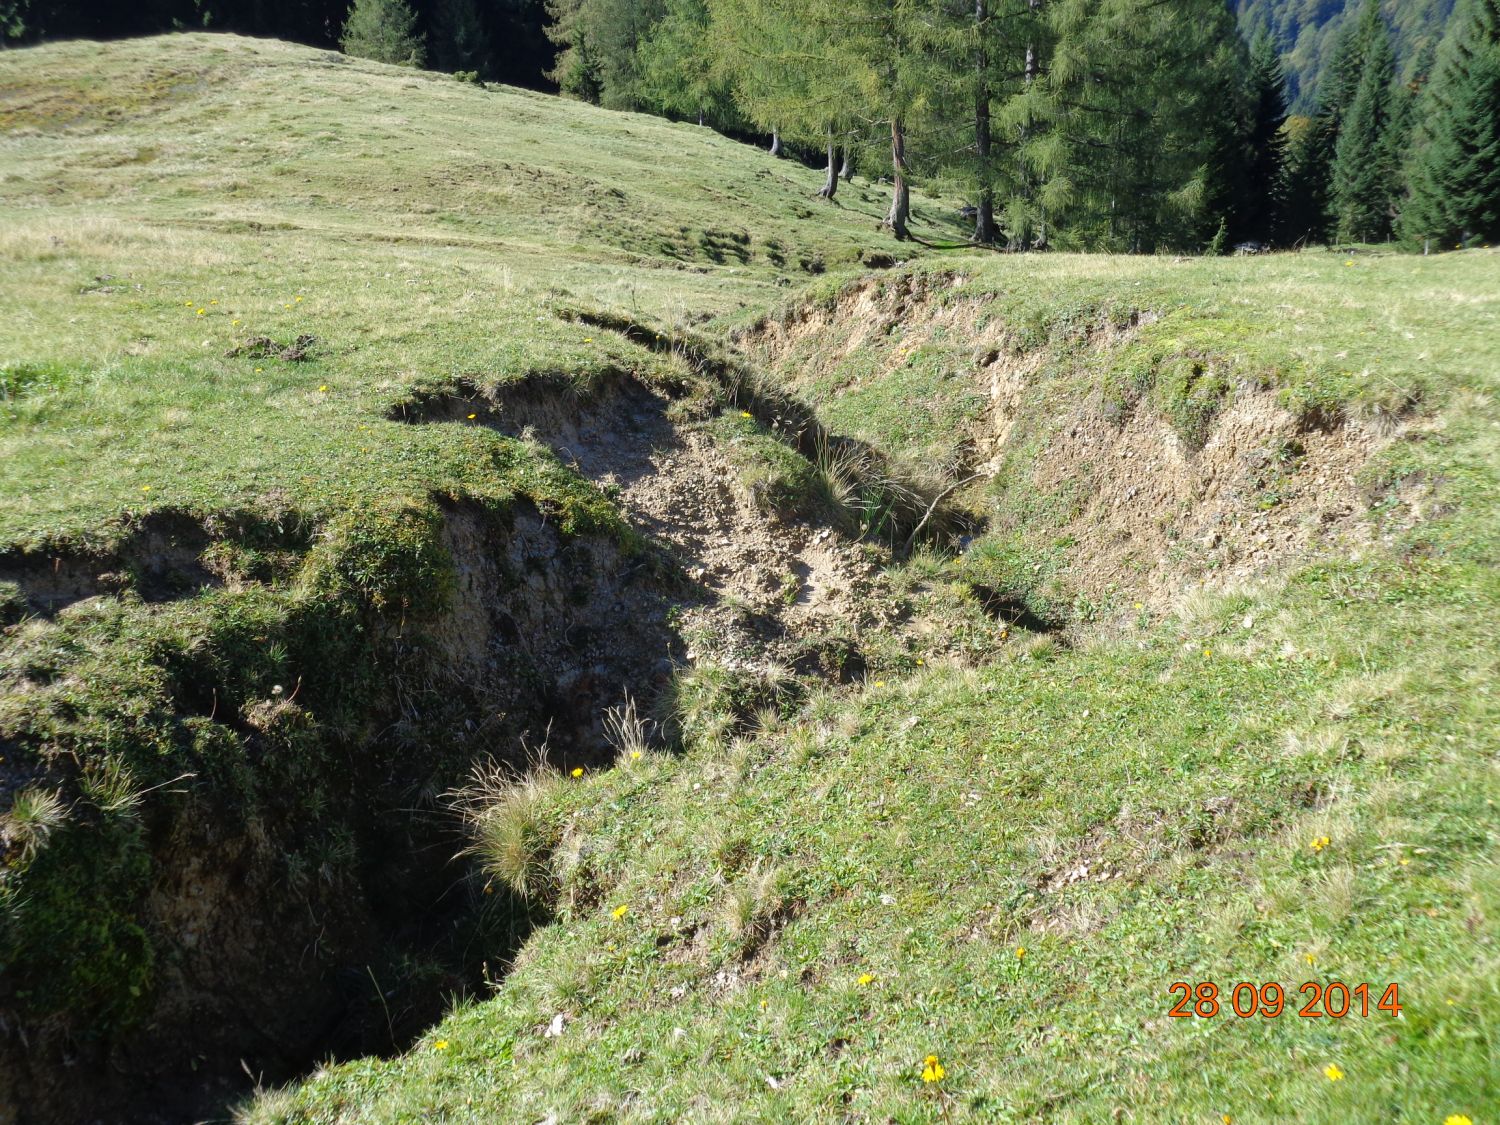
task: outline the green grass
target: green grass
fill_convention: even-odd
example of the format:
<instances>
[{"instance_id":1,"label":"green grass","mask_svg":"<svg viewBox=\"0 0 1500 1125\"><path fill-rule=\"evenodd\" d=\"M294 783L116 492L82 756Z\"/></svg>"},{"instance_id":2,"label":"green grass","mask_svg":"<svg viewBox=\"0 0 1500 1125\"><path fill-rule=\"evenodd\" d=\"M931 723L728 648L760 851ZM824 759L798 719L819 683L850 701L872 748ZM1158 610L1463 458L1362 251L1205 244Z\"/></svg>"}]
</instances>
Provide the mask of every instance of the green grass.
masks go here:
<instances>
[{"instance_id":1,"label":"green grass","mask_svg":"<svg viewBox=\"0 0 1500 1125\"><path fill-rule=\"evenodd\" d=\"M896 248L873 233L881 200L869 189L828 208L813 199L817 174L692 127L617 115L515 90L484 91L437 74L404 71L267 41L190 35L112 45L104 76L95 47L77 43L8 54L0 63L0 126L8 127L6 171L0 179L0 257L11 314L0 327L0 543L93 537L104 521L164 506L203 511L264 500L323 514L390 492L495 490L472 465L501 439L385 423L385 411L412 382L459 379L492 385L533 372L643 366L639 351L613 335L555 319L552 307L574 298L667 322L768 303L784 284L805 277L799 257L850 267L870 246ZM227 353L255 336L287 344L305 333L318 339L304 363ZM96 105L128 105L128 113L99 116ZM40 487L64 474L70 488Z\"/></svg>"},{"instance_id":2,"label":"green grass","mask_svg":"<svg viewBox=\"0 0 1500 1125\"><path fill-rule=\"evenodd\" d=\"M463 1002L404 1055L341 1063L246 1106L251 1121L818 1120L1434 1121L1500 1117L1497 757L1500 272L1493 252L1425 258L1311 252L1246 260L930 254L916 272L963 272L914 321L842 355L833 336L805 339L778 370L829 427L921 469L951 468L985 389L973 385L976 345L1041 354L1025 393L1036 418L1084 395L1140 397L1191 445L1241 383L1271 386L1297 411L1426 412L1422 436L1383 453L1371 478L1438 482L1424 521L1353 556L1315 562L1060 641L1045 637L935 644L890 657L862 685L807 695L703 666L678 680L685 750L536 784L490 842L551 910L489 997ZM829 208L811 199L819 176L699 130L263 42L185 35L110 46L61 45L0 56L0 264L9 315L0 319L0 552L115 543L155 510L215 522L236 583L154 608L125 597L9 631L0 645L0 730L27 771L81 762L70 823L35 790L0 828L30 916L6 949L37 966L35 1006L106 1026L141 1018L157 967L137 915L151 875L137 793L193 768L203 791L285 829L292 890L356 869L333 809L366 779L347 759L394 675L364 630L449 597L435 498L465 497L500 518L528 497L573 530L632 540L609 503L552 459L476 424L405 425L386 414L424 389L493 386L540 373L582 383L619 369L678 379L681 368L611 332L553 313L579 304L712 334L750 323L825 267L818 293L837 294L868 251L906 253L873 232L883 202L872 188ZM961 562L923 553L895 576L910 585L1028 581L1041 610L1075 613L1052 583L1069 550L1057 536L1074 496L1000 494L1011 521ZM1402 1019L1168 1019L1172 981L1317 981L1401 985ZM733 413L714 424L775 510L817 493L806 468ZM308 679L297 708L256 714L273 754L258 760L200 706L250 706L307 666L340 671ZM367 768L425 770L455 748L414 739ZM226 354L256 335L283 343L318 337L304 362ZM1106 349L1097 340L1143 314L1141 326ZM945 1079L921 1081L927 1054L941 1057Z\"/></svg>"}]
</instances>

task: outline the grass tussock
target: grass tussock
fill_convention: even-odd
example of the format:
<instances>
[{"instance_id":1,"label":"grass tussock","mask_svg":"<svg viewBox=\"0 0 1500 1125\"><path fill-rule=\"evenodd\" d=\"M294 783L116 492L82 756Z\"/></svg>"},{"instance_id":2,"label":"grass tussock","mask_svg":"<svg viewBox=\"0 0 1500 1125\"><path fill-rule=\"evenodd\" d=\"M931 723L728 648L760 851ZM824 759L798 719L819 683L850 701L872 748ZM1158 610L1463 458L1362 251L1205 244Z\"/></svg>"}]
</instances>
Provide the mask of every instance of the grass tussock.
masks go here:
<instances>
[{"instance_id":1,"label":"grass tussock","mask_svg":"<svg viewBox=\"0 0 1500 1125\"><path fill-rule=\"evenodd\" d=\"M469 785L453 794L453 804L462 818L471 841L465 853L473 857L486 876L499 882L525 901L545 905L555 896L558 884L551 860L563 837L555 815L554 796L564 782L560 774L534 759L531 767L518 774L511 767L491 762L475 767Z\"/></svg>"}]
</instances>

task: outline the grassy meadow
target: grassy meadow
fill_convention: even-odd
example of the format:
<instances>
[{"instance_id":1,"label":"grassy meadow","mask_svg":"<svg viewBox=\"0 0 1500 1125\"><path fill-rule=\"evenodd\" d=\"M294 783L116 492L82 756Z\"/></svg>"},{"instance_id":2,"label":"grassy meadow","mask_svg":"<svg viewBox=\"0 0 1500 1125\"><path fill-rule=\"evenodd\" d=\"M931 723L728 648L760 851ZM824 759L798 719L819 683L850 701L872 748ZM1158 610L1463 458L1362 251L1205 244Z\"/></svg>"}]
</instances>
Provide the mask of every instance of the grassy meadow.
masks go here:
<instances>
[{"instance_id":1,"label":"grassy meadow","mask_svg":"<svg viewBox=\"0 0 1500 1125\"><path fill-rule=\"evenodd\" d=\"M983 310L966 323L896 323L856 348L828 333L802 337L771 371L827 425L917 467L959 474L966 429L984 409L973 333L1036 361L1026 389L1035 410L1129 387L1191 444L1238 394L1265 387L1299 417L1400 419L1402 435L1361 470L1369 499L1360 549L1189 586L1148 608L1128 586L1065 634L1016 635L980 661L902 641L851 686L807 685L749 718L727 716L710 664L677 673L682 737L577 777L550 773L495 800L524 844L542 917L512 961L402 1053L320 1066L302 1080L249 1093L234 1111L246 1122L775 1121L1493 1122L1500 1119L1500 889L1496 802L1500 797L1500 251L1414 257L1371 251L1212 259L994 254L893 243L877 230L885 196L862 178L822 203L819 173L694 128L263 41L185 34L109 45L63 44L0 55L0 557L107 550L153 513L303 526L320 548L252 588L206 591L164 607L110 596L52 617L0 617L0 743L12 964L59 950L80 966L102 946L120 961L47 973L47 1004L129 1031L152 987L131 898L89 900L89 886L145 886L138 850L51 896L42 883L47 838L146 840L130 801L79 797L75 831L22 829L15 796L112 762L153 786L192 767L240 753L186 723L174 675L207 651L224 699L261 700L298 663L355 661L300 615L347 592L318 578L332 569L379 611L357 551L399 555L435 497L503 508L524 496L575 530L624 528L607 495L537 448L478 424L402 425L391 409L432 388L491 388L541 372L581 383L614 371L668 379L680 361L556 312L582 303L671 331L723 338L808 302L835 302L881 261L913 259L881 284L937 275L945 297ZM970 509L1025 533L1064 568L1071 545L1018 481L964 484ZM234 757L236 792L316 821L317 757L261 783L253 759ZM936 546L885 562L894 587L959 598L968 562ZM1369 1017L1300 1018L1298 986L1307 980L1370 984ZM307 706L339 731L383 688L373 674L349 691L310 682ZM1225 1009L1215 1018L1170 1018L1173 982L1217 982ZM1226 1009L1236 982L1283 985L1285 1014L1240 1019ZM960 235L952 205L919 197L916 233L942 247ZM430 554L402 586L440 586ZM1129 324L1139 328L1103 350L1086 335ZM1397 983L1400 1017L1374 1006Z\"/></svg>"}]
</instances>

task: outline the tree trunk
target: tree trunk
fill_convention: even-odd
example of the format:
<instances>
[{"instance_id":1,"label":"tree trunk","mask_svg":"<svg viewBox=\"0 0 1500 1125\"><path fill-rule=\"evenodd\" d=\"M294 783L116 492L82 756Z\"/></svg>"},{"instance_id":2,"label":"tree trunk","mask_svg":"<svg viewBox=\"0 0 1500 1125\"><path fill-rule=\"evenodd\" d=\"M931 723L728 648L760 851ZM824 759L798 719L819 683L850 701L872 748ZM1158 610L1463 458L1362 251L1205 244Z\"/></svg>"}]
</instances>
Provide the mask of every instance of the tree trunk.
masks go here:
<instances>
[{"instance_id":1,"label":"tree trunk","mask_svg":"<svg viewBox=\"0 0 1500 1125\"><path fill-rule=\"evenodd\" d=\"M829 126L827 131L826 144L827 165L825 182L818 195L830 200L834 198L839 180L838 175L838 155L833 128Z\"/></svg>"},{"instance_id":2,"label":"tree trunk","mask_svg":"<svg viewBox=\"0 0 1500 1125\"><path fill-rule=\"evenodd\" d=\"M909 238L908 223L910 211L909 187L906 180L907 167L905 157L904 121L897 115L891 121L893 184L893 194L887 224L896 239L903 240Z\"/></svg>"},{"instance_id":3,"label":"tree trunk","mask_svg":"<svg viewBox=\"0 0 1500 1125\"><path fill-rule=\"evenodd\" d=\"M704 126L705 122L705 114L703 108L700 106L697 113L697 122L700 127Z\"/></svg>"},{"instance_id":4,"label":"tree trunk","mask_svg":"<svg viewBox=\"0 0 1500 1125\"><path fill-rule=\"evenodd\" d=\"M1022 163L1021 168L1021 196L1027 205L1025 219L1019 229L1011 229L1009 248L1014 250L1041 249L1045 247L1045 220L1037 219L1037 236L1033 242L1029 237L1033 219L1033 209L1030 205L1035 201L1036 189L1032 171ZM1027 42L1023 80L1029 90L1040 74L1040 61L1038 49L1034 42ZM1044 0L1028 0L1028 7L1033 18L1037 18ZM1020 135L1021 142L1026 141L1029 130L1023 125Z\"/></svg>"},{"instance_id":5,"label":"tree trunk","mask_svg":"<svg viewBox=\"0 0 1500 1125\"><path fill-rule=\"evenodd\" d=\"M778 129L773 128L771 143L768 152L774 157L780 155L782 147Z\"/></svg>"},{"instance_id":6,"label":"tree trunk","mask_svg":"<svg viewBox=\"0 0 1500 1125\"><path fill-rule=\"evenodd\" d=\"M984 46L985 24L987 20L987 0L975 0L975 19L977 31L975 125L979 188L973 239L978 244L987 245L995 241L994 194L991 161L992 136L990 115L991 111L987 53Z\"/></svg>"},{"instance_id":7,"label":"tree trunk","mask_svg":"<svg viewBox=\"0 0 1500 1125\"><path fill-rule=\"evenodd\" d=\"M840 172L841 178L846 182L851 182L854 174L854 168L851 158L850 147L845 143L842 152L842 166Z\"/></svg>"}]
</instances>

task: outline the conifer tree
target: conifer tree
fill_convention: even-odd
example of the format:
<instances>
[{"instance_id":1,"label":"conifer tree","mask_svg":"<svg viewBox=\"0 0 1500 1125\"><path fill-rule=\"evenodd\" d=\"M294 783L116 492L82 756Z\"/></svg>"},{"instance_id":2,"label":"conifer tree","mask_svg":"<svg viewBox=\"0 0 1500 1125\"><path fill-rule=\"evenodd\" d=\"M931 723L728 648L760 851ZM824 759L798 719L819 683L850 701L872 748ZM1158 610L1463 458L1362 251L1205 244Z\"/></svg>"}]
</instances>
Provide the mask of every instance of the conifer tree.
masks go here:
<instances>
[{"instance_id":1,"label":"conifer tree","mask_svg":"<svg viewBox=\"0 0 1500 1125\"><path fill-rule=\"evenodd\" d=\"M1342 113L1335 144L1332 177L1332 198L1340 240L1378 241L1390 234L1396 182L1396 160L1391 148L1392 87L1394 83L1394 58L1377 0L1365 0L1359 16L1359 33L1363 46L1359 79L1352 101Z\"/></svg>"},{"instance_id":2,"label":"conifer tree","mask_svg":"<svg viewBox=\"0 0 1500 1125\"><path fill-rule=\"evenodd\" d=\"M1169 5L1156 0L1057 0L1049 14L1056 42L1031 107L1031 118L1040 127L1025 147L1042 183L1038 202L1054 215L1062 212L1071 244L1147 253L1162 245L1199 248L1221 216L1206 214L1210 165L1224 134L1217 128L1204 128L1209 108L1243 92L1243 73L1237 69L1243 50L1230 12L1217 0L1185 0Z\"/></svg>"},{"instance_id":3,"label":"conifer tree","mask_svg":"<svg viewBox=\"0 0 1500 1125\"><path fill-rule=\"evenodd\" d=\"M347 54L382 62L418 67L425 63L425 51L422 34L418 33L416 15L404 0L353 0L340 40L343 51Z\"/></svg>"},{"instance_id":4,"label":"conifer tree","mask_svg":"<svg viewBox=\"0 0 1500 1125\"><path fill-rule=\"evenodd\" d=\"M1288 118L1283 130L1285 157L1280 195L1283 201L1274 240L1284 245L1297 246L1325 238L1328 227L1328 145L1324 121L1303 115L1295 115Z\"/></svg>"},{"instance_id":5,"label":"conifer tree","mask_svg":"<svg viewBox=\"0 0 1500 1125\"><path fill-rule=\"evenodd\" d=\"M546 76L557 83L562 94L597 104L601 101L602 85L601 66L595 50L586 11L586 0L546 0L546 10L551 21L546 28L547 37L559 48L553 68Z\"/></svg>"},{"instance_id":6,"label":"conifer tree","mask_svg":"<svg viewBox=\"0 0 1500 1125\"><path fill-rule=\"evenodd\" d=\"M490 44L476 0L437 0L434 10L431 39L432 51L437 68L450 72L469 72L488 77L491 72Z\"/></svg>"},{"instance_id":7,"label":"conifer tree","mask_svg":"<svg viewBox=\"0 0 1500 1125\"><path fill-rule=\"evenodd\" d=\"M1236 237L1267 243L1271 242L1280 226L1285 199L1287 147L1286 123L1287 119L1286 82L1280 58L1269 38L1262 33L1253 43L1249 59L1249 98L1250 124L1245 182L1246 211L1241 217Z\"/></svg>"},{"instance_id":8,"label":"conifer tree","mask_svg":"<svg viewBox=\"0 0 1500 1125\"><path fill-rule=\"evenodd\" d=\"M706 0L667 0L665 14L651 29L640 48L641 95L649 105L670 116L696 119L698 124L725 127L738 123L732 91L711 36L711 17Z\"/></svg>"},{"instance_id":9,"label":"conifer tree","mask_svg":"<svg viewBox=\"0 0 1500 1125\"><path fill-rule=\"evenodd\" d=\"M1411 199L1401 218L1406 235L1447 249L1471 238L1500 243L1500 0L1469 0L1459 11L1439 54L1410 166Z\"/></svg>"},{"instance_id":10,"label":"conifer tree","mask_svg":"<svg viewBox=\"0 0 1500 1125\"><path fill-rule=\"evenodd\" d=\"M26 33L27 0L0 0L0 44L6 39L18 39Z\"/></svg>"},{"instance_id":11,"label":"conifer tree","mask_svg":"<svg viewBox=\"0 0 1500 1125\"><path fill-rule=\"evenodd\" d=\"M929 77L922 81L928 92L931 131L943 138L944 162L974 199L974 242L995 243L1001 231L996 216L1010 194L1020 190L1019 157L1020 132L1007 113L1008 103L1024 90L1026 45L1034 39L1040 11L1040 0L956 0L952 3L931 3L928 16L913 23Z\"/></svg>"},{"instance_id":12,"label":"conifer tree","mask_svg":"<svg viewBox=\"0 0 1500 1125\"><path fill-rule=\"evenodd\" d=\"M643 109L650 101L642 83L640 50L651 29L665 12L665 0L546 0L548 12L554 20L547 33L561 49L551 75L565 93L615 109Z\"/></svg>"}]
</instances>

